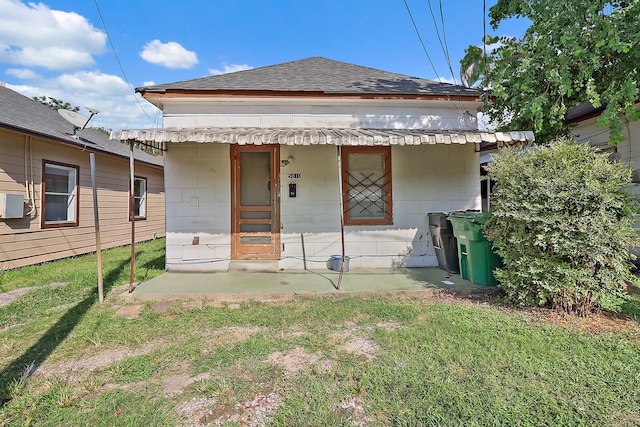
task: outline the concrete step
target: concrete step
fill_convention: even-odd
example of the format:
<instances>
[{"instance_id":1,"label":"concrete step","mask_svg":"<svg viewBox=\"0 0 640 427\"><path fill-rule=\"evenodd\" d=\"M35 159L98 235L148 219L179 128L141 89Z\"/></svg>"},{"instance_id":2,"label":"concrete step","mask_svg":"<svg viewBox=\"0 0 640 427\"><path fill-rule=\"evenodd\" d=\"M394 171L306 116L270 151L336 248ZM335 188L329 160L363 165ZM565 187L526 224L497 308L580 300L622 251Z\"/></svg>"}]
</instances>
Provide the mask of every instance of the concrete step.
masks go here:
<instances>
[{"instance_id":1,"label":"concrete step","mask_svg":"<svg viewBox=\"0 0 640 427\"><path fill-rule=\"evenodd\" d=\"M229 262L228 272L248 272L271 273L277 273L279 270L278 260L233 260Z\"/></svg>"}]
</instances>

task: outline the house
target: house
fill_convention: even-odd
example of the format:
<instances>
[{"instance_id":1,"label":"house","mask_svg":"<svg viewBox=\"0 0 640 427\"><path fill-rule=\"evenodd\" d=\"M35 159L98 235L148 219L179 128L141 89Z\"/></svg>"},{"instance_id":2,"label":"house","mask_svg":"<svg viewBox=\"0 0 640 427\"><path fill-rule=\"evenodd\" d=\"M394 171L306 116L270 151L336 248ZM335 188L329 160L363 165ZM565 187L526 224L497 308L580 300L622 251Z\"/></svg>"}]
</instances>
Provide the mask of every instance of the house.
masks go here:
<instances>
[{"instance_id":1,"label":"house","mask_svg":"<svg viewBox=\"0 0 640 427\"><path fill-rule=\"evenodd\" d=\"M531 141L531 132L490 133L477 131L476 111L482 104L478 90L401 75L319 57L315 57L233 73L138 88L140 95L163 111L163 129L113 131L112 139L166 144L165 172L167 241L166 268L175 271L226 271L242 260L271 260L277 269L322 269L331 257L342 254L342 246L353 270L358 268L438 266L429 231L428 213L480 209L479 144L500 141Z\"/></svg>"},{"instance_id":2,"label":"house","mask_svg":"<svg viewBox=\"0 0 640 427\"><path fill-rule=\"evenodd\" d=\"M129 219L130 147L110 139L104 132L94 129L74 130L75 126L55 111L6 87L0 86L0 271L96 251L90 153L95 153L95 160L101 247L108 248L131 243L131 223ZM135 148L135 234L137 242L165 235L163 161Z\"/></svg>"},{"instance_id":3,"label":"house","mask_svg":"<svg viewBox=\"0 0 640 427\"><path fill-rule=\"evenodd\" d=\"M569 110L566 122L571 125L571 132L578 142L587 142L603 151L613 153L614 157L629 164L630 167L633 171L633 186L632 190L636 195L640 195L640 121L627 121L623 123L623 132L625 139L614 146L610 145L609 141L609 128L596 126L599 117L604 110L604 107L596 108L588 104L581 104Z\"/></svg>"},{"instance_id":4,"label":"house","mask_svg":"<svg viewBox=\"0 0 640 427\"><path fill-rule=\"evenodd\" d=\"M611 153L612 157L628 164L632 171L632 184L631 191L635 196L640 196L640 120L623 122L623 132L626 138L614 146L610 145L609 128L597 126L597 122L605 107L596 108L589 104L581 104L568 111L566 121L571 127L571 132L577 142L588 143L603 152ZM637 258L635 262L637 267L640 267L640 247L634 246L629 249ZM640 222L635 222L635 228L640 230Z\"/></svg>"}]
</instances>

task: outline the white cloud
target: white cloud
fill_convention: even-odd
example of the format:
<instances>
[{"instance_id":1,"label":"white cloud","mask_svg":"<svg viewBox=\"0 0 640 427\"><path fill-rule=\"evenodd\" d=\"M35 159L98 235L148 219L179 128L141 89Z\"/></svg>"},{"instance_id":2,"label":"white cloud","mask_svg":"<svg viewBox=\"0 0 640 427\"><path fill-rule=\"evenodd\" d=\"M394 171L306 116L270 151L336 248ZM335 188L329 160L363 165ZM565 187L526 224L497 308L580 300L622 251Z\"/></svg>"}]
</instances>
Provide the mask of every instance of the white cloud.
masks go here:
<instances>
[{"instance_id":1,"label":"white cloud","mask_svg":"<svg viewBox=\"0 0 640 427\"><path fill-rule=\"evenodd\" d=\"M94 126L110 129L123 129L146 128L154 127L158 110L152 104L140 99L139 95L133 93L129 86L124 80L117 76L94 71L90 72L83 71L74 73L66 73L50 79L39 79L27 85L6 85L28 97L41 96L46 96L55 98L81 108L81 113L87 114L86 106L101 112L92 119Z\"/></svg>"},{"instance_id":2,"label":"white cloud","mask_svg":"<svg viewBox=\"0 0 640 427\"><path fill-rule=\"evenodd\" d=\"M213 75L217 75L246 70L252 69L253 67L246 64L235 64L229 65L225 64L223 70L213 69L209 69L208 71Z\"/></svg>"},{"instance_id":3,"label":"white cloud","mask_svg":"<svg viewBox=\"0 0 640 427\"><path fill-rule=\"evenodd\" d=\"M106 34L92 26L84 17L73 12L67 12L51 9L43 3L33 3L25 4L17 0L0 0L0 62L4 62L24 66L35 66L58 70L65 70L81 67L92 66L95 62L92 55L105 53Z\"/></svg>"},{"instance_id":4,"label":"white cloud","mask_svg":"<svg viewBox=\"0 0 640 427\"><path fill-rule=\"evenodd\" d=\"M195 52L187 50L177 42L162 43L161 41L156 39L146 44L140 55L147 62L173 69L189 69L196 65L199 61Z\"/></svg>"},{"instance_id":5,"label":"white cloud","mask_svg":"<svg viewBox=\"0 0 640 427\"><path fill-rule=\"evenodd\" d=\"M6 84L11 88L29 97L40 96L52 97L79 107L83 114L87 114L86 106L101 111L92 120L96 126L112 129L150 128L158 125L158 111L154 106L140 98L120 76L87 69L95 66L94 56L106 52L106 34L92 26L86 18L76 13L53 10L43 3L29 3L17 0L0 0L0 63L15 64L4 73L22 81L22 84ZM53 70L53 74L38 70L37 67Z\"/></svg>"},{"instance_id":6,"label":"white cloud","mask_svg":"<svg viewBox=\"0 0 640 427\"><path fill-rule=\"evenodd\" d=\"M28 69L8 69L7 71L6 69L6 74L11 75L17 78L25 80L31 80L41 78L43 77L41 76L32 70Z\"/></svg>"}]
</instances>

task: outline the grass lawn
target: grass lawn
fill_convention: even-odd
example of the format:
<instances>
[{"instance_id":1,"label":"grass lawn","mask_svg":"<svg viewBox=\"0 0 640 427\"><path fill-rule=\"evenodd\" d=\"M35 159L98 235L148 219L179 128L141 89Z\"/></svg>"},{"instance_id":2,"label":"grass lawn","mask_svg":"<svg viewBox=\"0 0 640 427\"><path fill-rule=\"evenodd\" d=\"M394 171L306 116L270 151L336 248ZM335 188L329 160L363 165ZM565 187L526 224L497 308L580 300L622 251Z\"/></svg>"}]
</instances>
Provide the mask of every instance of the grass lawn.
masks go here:
<instances>
[{"instance_id":1,"label":"grass lawn","mask_svg":"<svg viewBox=\"0 0 640 427\"><path fill-rule=\"evenodd\" d=\"M640 298L635 294L620 316L602 314L590 319L565 318L549 310L519 310L506 307L498 300L480 303L429 291L421 298L334 296L302 297L286 302L209 303L205 301L150 302L137 306L117 298L129 282L129 247L108 250L103 254L106 298L102 306L97 302L95 256L88 256L0 273L0 293L34 287L0 309L0 425L77 426L271 425L286 426L479 425L628 426L640 424ZM164 272L164 239L137 245L136 282Z\"/></svg>"}]
</instances>

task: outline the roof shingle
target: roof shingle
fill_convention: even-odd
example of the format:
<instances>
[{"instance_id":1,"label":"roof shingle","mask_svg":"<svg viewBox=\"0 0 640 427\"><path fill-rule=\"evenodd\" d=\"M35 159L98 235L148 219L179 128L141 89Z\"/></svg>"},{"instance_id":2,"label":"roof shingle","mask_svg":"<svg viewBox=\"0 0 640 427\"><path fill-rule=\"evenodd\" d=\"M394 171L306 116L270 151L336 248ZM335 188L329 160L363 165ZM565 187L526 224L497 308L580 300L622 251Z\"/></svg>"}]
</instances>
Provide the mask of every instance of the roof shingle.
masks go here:
<instances>
[{"instance_id":1,"label":"roof shingle","mask_svg":"<svg viewBox=\"0 0 640 427\"><path fill-rule=\"evenodd\" d=\"M58 112L42 104L8 88L0 86L0 126L27 133L35 134L67 144L91 149L97 152L103 152L126 158L130 157L130 148L118 141L110 140L108 135L97 129L85 129L77 132L78 138L72 137L73 125L60 116ZM136 160L156 166L163 166L164 161L140 150L134 149L134 156Z\"/></svg>"},{"instance_id":2,"label":"roof shingle","mask_svg":"<svg viewBox=\"0 0 640 427\"><path fill-rule=\"evenodd\" d=\"M389 94L481 96L482 91L461 86L402 75L320 57L312 57L305 59L231 73L151 86L140 87L135 90L144 93L158 93L179 90L214 91L218 90L233 91L317 92L332 94Z\"/></svg>"}]
</instances>

